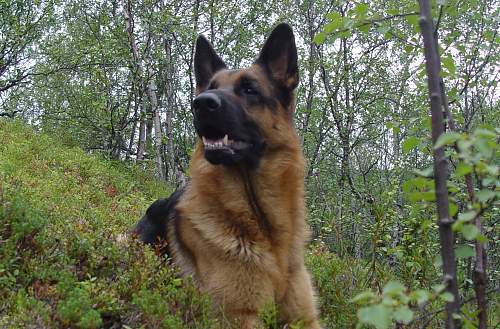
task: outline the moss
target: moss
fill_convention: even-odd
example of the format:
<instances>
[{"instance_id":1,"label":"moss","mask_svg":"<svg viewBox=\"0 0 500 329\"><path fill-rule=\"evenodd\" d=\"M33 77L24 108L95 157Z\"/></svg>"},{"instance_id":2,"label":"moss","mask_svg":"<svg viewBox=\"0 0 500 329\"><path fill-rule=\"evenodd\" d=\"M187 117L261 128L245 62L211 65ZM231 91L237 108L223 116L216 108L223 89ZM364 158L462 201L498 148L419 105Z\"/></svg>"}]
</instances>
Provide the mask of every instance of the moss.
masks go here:
<instances>
[{"instance_id":1,"label":"moss","mask_svg":"<svg viewBox=\"0 0 500 329\"><path fill-rule=\"evenodd\" d=\"M157 328L199 328L198 323L208 323L209 305L207 298L199 294L188 280L179 280L174 269L165 265L166 260L155 255L153 251L134 241L123 238L153 200L170 192L166 186L133 167L89 155L79 149L65 147L49 136L38 133L21 123L0 120L0 242L0 327L14 328L35 326L51 328L56 327L92 328L118 326ZM138 296L149 296L140 300Z\"/></svg>"}]
</instances>

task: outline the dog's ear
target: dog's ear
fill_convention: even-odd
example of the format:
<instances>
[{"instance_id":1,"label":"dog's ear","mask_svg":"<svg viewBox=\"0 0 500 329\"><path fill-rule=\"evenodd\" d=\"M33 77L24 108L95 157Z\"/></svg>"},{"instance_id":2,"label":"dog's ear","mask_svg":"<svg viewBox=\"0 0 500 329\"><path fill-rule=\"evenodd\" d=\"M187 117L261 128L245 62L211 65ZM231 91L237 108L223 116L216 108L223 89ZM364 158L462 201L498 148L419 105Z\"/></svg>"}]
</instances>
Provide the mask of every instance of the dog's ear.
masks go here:
<instances>
[{"instance_id":1,"label":"dog's ear","mask_svg":"<svg viewBox=\"0 0 500 329\"><path fill-rule=\"evenodd\" d=\"M271 34L266 41L262 49L258 58L255 63L262 65L274 80L282 87L284 87L290 91L297 87L299 80L297 51L293 32L291 27L287 23L282 23L275 27Z\"/></svg>"},{"instance_id":2,"label":"dog's ear","mask_svg":"<svg viewBox=\"0 0 500 329\"><path fill-rule=\"evenodd\" d=\"M207 88L211 78L217 71L228 68L227 67L223 60L218 56L210 43L203 35L199 35L196 42L196 46L194 58L194 66L196 83L196 87L197 95L203 91Z\"/></svg>"}]
</instances>

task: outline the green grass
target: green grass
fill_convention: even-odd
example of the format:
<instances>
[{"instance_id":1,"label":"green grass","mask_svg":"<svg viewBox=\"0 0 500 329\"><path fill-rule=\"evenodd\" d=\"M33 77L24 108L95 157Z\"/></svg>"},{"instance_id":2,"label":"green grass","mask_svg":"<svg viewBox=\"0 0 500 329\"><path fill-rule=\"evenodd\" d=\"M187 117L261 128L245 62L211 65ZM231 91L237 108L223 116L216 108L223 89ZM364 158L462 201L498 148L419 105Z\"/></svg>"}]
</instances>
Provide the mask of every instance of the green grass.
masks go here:
<instances>
[{"instance_id":1,"label":"green grass","mask_svg":"<svg viewBox=\"0 0 500 329\"><path fill-rule=\"evenodd\" d=\"M55 138L35 132L22 123L0 120L0 328L111 328L219 328L225 326L209 318L210 303L207 297L199 294L189 280L179 280L175 270L166 265L166 260L138 242L122 239L152 201L171 192L167 187L137 169L87 154L82 150L61 145ZM365 288L368 280L366 266L355 260L343 260L319 248L312 248L306 258L317 287L321 314L326 328L352 328L356 321L356 307L348 300ZM268 324L274 321L268 314L263 316Z\"/></svg>"},{"instance_id":2,"label":"green grass","mask_svg":"<svg viewBox=\"0 0 500 329\"><path fill-rule=\"evenodd\" d=\"M60 327L97 328L123 324L133 327L197 328L210 327L207 316L209 305L207 298L199 295L190 283L176 278L175 271L164 265L165 259L156 256L150 248L145 248L137 242L121 241L121 237L130 229L152 201L169 193L166 187L136 169L89 155L77 148L66 148L51 137L38 133L18 122L0 121L0 328L47 327Z\"/></svg>"}]
</instances>

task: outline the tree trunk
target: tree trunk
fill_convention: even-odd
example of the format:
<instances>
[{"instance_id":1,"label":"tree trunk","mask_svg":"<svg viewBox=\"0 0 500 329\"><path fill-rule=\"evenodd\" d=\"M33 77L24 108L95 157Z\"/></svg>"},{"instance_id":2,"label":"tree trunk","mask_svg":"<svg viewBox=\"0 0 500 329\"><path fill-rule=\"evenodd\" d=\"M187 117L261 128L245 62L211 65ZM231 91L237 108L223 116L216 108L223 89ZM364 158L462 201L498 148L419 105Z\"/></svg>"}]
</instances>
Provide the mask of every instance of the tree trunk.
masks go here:
<instances>
[{"instance_id":1,"label":"tree trunk","mask_svg":"<svg viewBox=\"0 0 500 329\"><path fill-rule=\"evenodd\" d=\"M446 328L451 329L461 328L461 324L459 319L455 319L452 315L460 313L460 303L457 283L455 253L454 252L454 234L451 227L453 222L449 215L447 180L448 161L445 155L444 148L442 147L433 150L435 189L439 231L442 257L444 282L446 286L446 291L453 295L454 300L446 303ZM420 15L419 22L424 43L424 50L427 75L432 122L432 138L434 146L439 137L444 133L441 90L439 79L440 75L440 60L438 51L434 37L434 26L431 15L430 4L428 0L419 0L420 10Z\"/></svg>"},{"instance_id":2,"label":"tree trunk","mask_svg":"<svg viewBox=\"0 0 500 329\"><path fill-rule=\"evenodd\" d=\"M146 151L145 153L146 139L146 121L145 117L146 115L142 109L144 108L141 108L141 112L139 118L139 130L138 143L136 159L137 163L140 163L144 158Z\"/></svg>"},{"instance_id":3,"label":"tree trunk","mask_svg":"<svg viewBox=\"0 0 500 329\"><path fill-rule=\"evenodd\" d=\"M144 105L141 101L144 90L144 86L142 77L144 72L142 61L140 58L138 48L135 40L134 29L134 24L132 12L132 4L131 0L122 0L123 12L126 30L133 62L134 69L132 73L135 87L134 89L138 97L136 98L140 105L140 113L139 118L140 122L139 127L139 136L136 160L138 162L143 160L145 152L146 130L146 123L145 125L146 115Z\"/></svg>"},{"instance_id":4,"label":"tree trunk","mask_svg":"<svg viewBox=\"0 0 500 329\"><path fill-rule=\"evenodd\" d=\"M166 101L166 119L165 123L166 129L166 161L168 170L166 171L169 173L168 178L171 182L177 183L177 171L175 165L175 154L172 129L173 112L175 107L174 88L173 84L174 78L174 70L171 51L171 40L165 37L164 44L167 66L165 89Z\"/></svg>"},{"instance_id":5,"label":"tree trunk","mask_svg":"<svg viewBox=\"0 0 500 329\"><path fill-rule=\"evenodd\" d=\"M151 113L153 116L154 136L155 154L155 158L156 168L158 176L161 180L166 180L166 176L164 160L164 152L163 135L161 125L161 120L158 107L158 100L157 98L155 81L154 81L152 69L150 67L149 76L149 81L147 89L147 93L149 101Z\"/></svg>"},{"instance_id":6,"label":"tree trunk","mask_svg":"<svg viewBox=\"0 0 500 329\"><path fill-rule=\"evenodd\" d=\"M479 322L478 329L486 329L488 320L487 314L488 306L486 295L486 291L488 278L487 273L487 253L485 249L484 243L477 240L475 242L475 260L473 276L474 288L476 296L476 301L479 312L478 316ZM449 128L452 131L457 131L455 124L448 105L448 101L445 90L444 82L442 78L440 78L441 95L444 111ZM473 178L471 173L465 174L465 181L469 200L472 204L477 201L475 196ZM474 220L474 223L480 233L484 233L481 217L478 214ZM437 35L435 35L436 49L437 47ZM457 144L454 149L459 150Z\"/></svg>"}]
</instances>

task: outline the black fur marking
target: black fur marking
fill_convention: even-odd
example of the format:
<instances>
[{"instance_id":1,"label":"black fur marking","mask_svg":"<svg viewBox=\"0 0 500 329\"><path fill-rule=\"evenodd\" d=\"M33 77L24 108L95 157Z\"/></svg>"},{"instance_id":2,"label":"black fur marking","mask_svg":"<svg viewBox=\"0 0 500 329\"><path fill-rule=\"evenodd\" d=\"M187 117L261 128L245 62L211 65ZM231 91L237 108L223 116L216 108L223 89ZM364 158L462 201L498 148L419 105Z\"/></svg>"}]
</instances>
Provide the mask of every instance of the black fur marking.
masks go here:
<instances>
[{"instance_id":1,"label":"black fur marking","mask_svg":"<svg viewBox=\"0 0 500 329\"><path fill-rule=\"evenodd\" d=\"M297 87L299 79L298 66L298 57L293 32L291 28L288 24L283 23L276 26L266 41L258 58L255 63L262 66L270 80L276 88L277 97L287 110L293 97L293 90Z\"/></svg>"},{"instance_id":2,"label":"black fur marking","mask_svg":"<svg viewBox=\"0 0 500 329\"><path fill-rule=\"evenodd\" d=\"M177 214L175 207L177 204L184 191L184 188L178 188L169 198L163 199L159 199L152 203L146 211L146 213L140 220L133 231L135 233L140 237L141 241L147 244L160 246L163 252L169 253L168 246L167 236L168 224L172 219L176 220ZM164 251L162 246L163 246L167 241L167 247Z\"/></svg>"},{"instance_id":3,"label":"black fur marking","mask_svg":"<svg viewBox=\"0 0 500 329\"><path fill-rule=\"evenodd\" d=\"M166 225L168 210L168 205L169 199L158 199L147 209L146 213L135 227L134 232L138 234L143 242L149 244L153 244L166 237Z\"/></svg>"},{"instance_id":4,"label":"black fur marking","mask_svg":"<svg viewBox=\"0 0 500 329\"><path fill-rule=\"evenodd\" d=\"M244 163L253 168L257 167L265 146L261 131L258 125L246 113L240 98L230 92L223 90L217 89L215 90L208 90L200 94L194 102L201 98L208 98L209 94L211 98L216 99L220 102L220 106L215 109L200 106L194 113L194 125L199 138L204 137L210 139L218 139L222 138L227 134L230 140L246 142L248 147L235 150L231 153L221 150L205 150L205 158L211 163L215 165L221 164L229 166Z\"/></svg>"}]
</instances>

